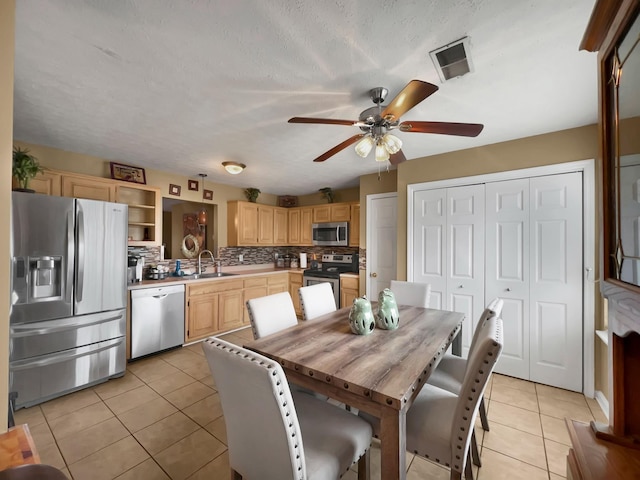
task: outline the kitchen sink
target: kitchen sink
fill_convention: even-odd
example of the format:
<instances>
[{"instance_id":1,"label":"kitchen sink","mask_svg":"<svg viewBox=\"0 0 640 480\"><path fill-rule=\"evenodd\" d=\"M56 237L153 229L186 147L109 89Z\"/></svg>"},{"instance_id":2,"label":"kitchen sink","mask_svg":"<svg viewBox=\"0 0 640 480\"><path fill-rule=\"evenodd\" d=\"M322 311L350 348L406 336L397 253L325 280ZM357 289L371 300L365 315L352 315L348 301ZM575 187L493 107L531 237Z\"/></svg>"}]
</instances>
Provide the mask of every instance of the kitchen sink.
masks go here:
<instances>
[{"instance_id":1,"label":"kitchen sink","mask_svg":"<svg viewBox=\"0 0 640 480\"><path fill-rule=\"evenodd\" d=\"M194 279L205 278L215 278L231 276L237 275L233 273L221 272L214 272L212 273L211 273L194 274L192 278Z\"/></svg>"}]
</instances>

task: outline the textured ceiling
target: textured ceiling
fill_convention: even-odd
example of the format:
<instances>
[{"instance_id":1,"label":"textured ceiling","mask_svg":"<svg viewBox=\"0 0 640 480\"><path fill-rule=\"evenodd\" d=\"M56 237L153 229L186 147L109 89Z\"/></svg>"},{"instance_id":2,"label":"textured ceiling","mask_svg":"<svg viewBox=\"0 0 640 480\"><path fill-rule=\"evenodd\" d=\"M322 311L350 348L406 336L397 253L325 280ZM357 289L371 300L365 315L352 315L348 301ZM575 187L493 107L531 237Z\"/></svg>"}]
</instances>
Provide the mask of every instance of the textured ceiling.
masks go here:
<instances>
[{"instance_id":1,"label":"textured ceiling","mask_svg":"<svg viewBox=\"0 0 640 480\"><path fill-rule=\"evenodd\" d=\"M324 186L340 188L358 185L358 176L378 171L372 155L363 160L349 147L321 164L311 160L359 131L357 127L287 124L291 116L315 116L353 120L372 104L367 93L371 87L385 86L391 99L413 78L437 84L440 90L404 115L401 119L483 123L486 129L476 138L399 132L408 160L597 122L596 54L577 51L593 5L593 0L313 0L189 0L21 0L17 2L15 74L14 139L198 178L200 172L209 174L207 180L244 187L252 186L273 194L309 194ZM429 56L429 51L468 35L475 72L442 84ZM247 169L237 177L225 173L220 164L227 159L247 164Z\"/></svg>"}]
</instances>

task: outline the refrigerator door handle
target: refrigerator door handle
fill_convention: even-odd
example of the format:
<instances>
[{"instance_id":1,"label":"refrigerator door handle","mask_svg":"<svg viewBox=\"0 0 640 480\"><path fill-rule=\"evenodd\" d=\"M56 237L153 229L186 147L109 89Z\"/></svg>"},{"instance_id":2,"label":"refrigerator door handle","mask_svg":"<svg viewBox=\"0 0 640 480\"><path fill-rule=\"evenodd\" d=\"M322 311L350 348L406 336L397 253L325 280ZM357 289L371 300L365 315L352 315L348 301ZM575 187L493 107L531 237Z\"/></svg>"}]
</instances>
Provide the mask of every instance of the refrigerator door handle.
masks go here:
<instances>
[{"instance_id":1,"label":"refrigerator door handle","mask_svg":"<svg viewBox=\"0 0 640 480\"><path fill-rule=\"evenodd\" d=\"M74 277L74 266L72 260L74 257L75 240L74 235L74 215L72 211L67 214L67 247L66 270L66 279L64 287L65 291L64 295L66 303L71 303L72 299L72 288Z\"/></svg>"},{"instance_id":2,"label":"refrigerator door handle","mask_svg":"<svg viewBox=\"0 0 640 480\"><path fill-rule=\"evenodd\" d=\"M84 215L81 204L77 202L77 216L78 228L77 232L78 236L77 243L77 251L78 253L77 258L76 297L76 302L78 303L82 301L83 293L84 273L85 251Z\"/></svg>"}]
</instances>

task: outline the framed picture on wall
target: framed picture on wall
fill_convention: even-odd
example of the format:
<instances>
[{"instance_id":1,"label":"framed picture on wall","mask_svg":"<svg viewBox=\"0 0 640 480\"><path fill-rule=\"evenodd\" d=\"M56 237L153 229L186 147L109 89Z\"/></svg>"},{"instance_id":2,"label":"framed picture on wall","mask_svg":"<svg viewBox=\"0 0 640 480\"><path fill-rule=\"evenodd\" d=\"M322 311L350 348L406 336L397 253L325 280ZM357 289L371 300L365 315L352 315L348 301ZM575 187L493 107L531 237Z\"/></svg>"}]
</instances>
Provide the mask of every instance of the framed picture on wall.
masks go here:
<instances>
[{"instance_id":1,"label":"framed picture on wall","mask_svg":"<svg viewBox=\"0 0 640 480\"><path fill-rule=\"evenodd\" d=\"M110 162L110 168L111 178L119 180L142 184L146 184L146 180L145 171L143 168L125 165L113 162Z\"/></svg>"},{"instance_id":2,"label":"framed picture on wall","mask_svg":"<svg viewBox=\"0 0 640 480\"><path fill-rule=\"evenodd\" d=\"M199 182L196 180L188 180L188 189L192 191L198 191L199 187Z\"/></svg>"},{"instance_id":3,"label":"framed picture on wall","mask_svg":"<svg viewBox=\"0 0 640 480\"><path fill-rule=\"evenodd\" d=\"M206 200L212 200L213 198L213 191L211 190L205 190L207 189L203 190L203 198Z\"/></svg>"},{"instance_id":4,"label":"framed picture on wall","mask_svg":"<svg viewBox=\"0 0 640 480\"><path fill-rule=\"evenodd\" d=\"M170 184L169 187L169 194L171 195L180 196L181 192L181 187L180 185Z\"/></svg>"}]
</instances>

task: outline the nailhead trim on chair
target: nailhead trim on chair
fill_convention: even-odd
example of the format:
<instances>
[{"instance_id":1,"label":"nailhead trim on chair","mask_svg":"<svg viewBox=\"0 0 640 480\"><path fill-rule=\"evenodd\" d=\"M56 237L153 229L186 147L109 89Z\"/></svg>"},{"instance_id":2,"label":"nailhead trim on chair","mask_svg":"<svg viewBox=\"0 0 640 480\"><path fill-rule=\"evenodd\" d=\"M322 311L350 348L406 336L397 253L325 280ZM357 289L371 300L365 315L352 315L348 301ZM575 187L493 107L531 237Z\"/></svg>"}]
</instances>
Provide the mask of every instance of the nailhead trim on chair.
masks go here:
<instances>
[{"instance_id":1,"label":"nailhead trim on chair","mask_svg":"<svg viewBox=\"0 0 640 480\"><path fill-rule=\"evenodd\" d=\"M228 349L230 353L234 353L260 365L271 371L272 382L275 387L279 387L284 380L278 374L277 370L273 370L273 364L265 362L263 358L253 356L252 354L231 348L216 341L215 337L204 340L214 347L225 350ZM296 453L295 457L297 470L300 473L303 469L303 464L300 457L299 441L292 445ZM299 433L292 422L288 422L288 427L290 431L291 438L295 438ZM287 407L287 402L283 401L281 404L281 409L285 416L289 417L291 412ZM284 395L284 390L277 390L280 396ZM299 480L303 480L302 475Z\"/></svg>"}]
</instances>

